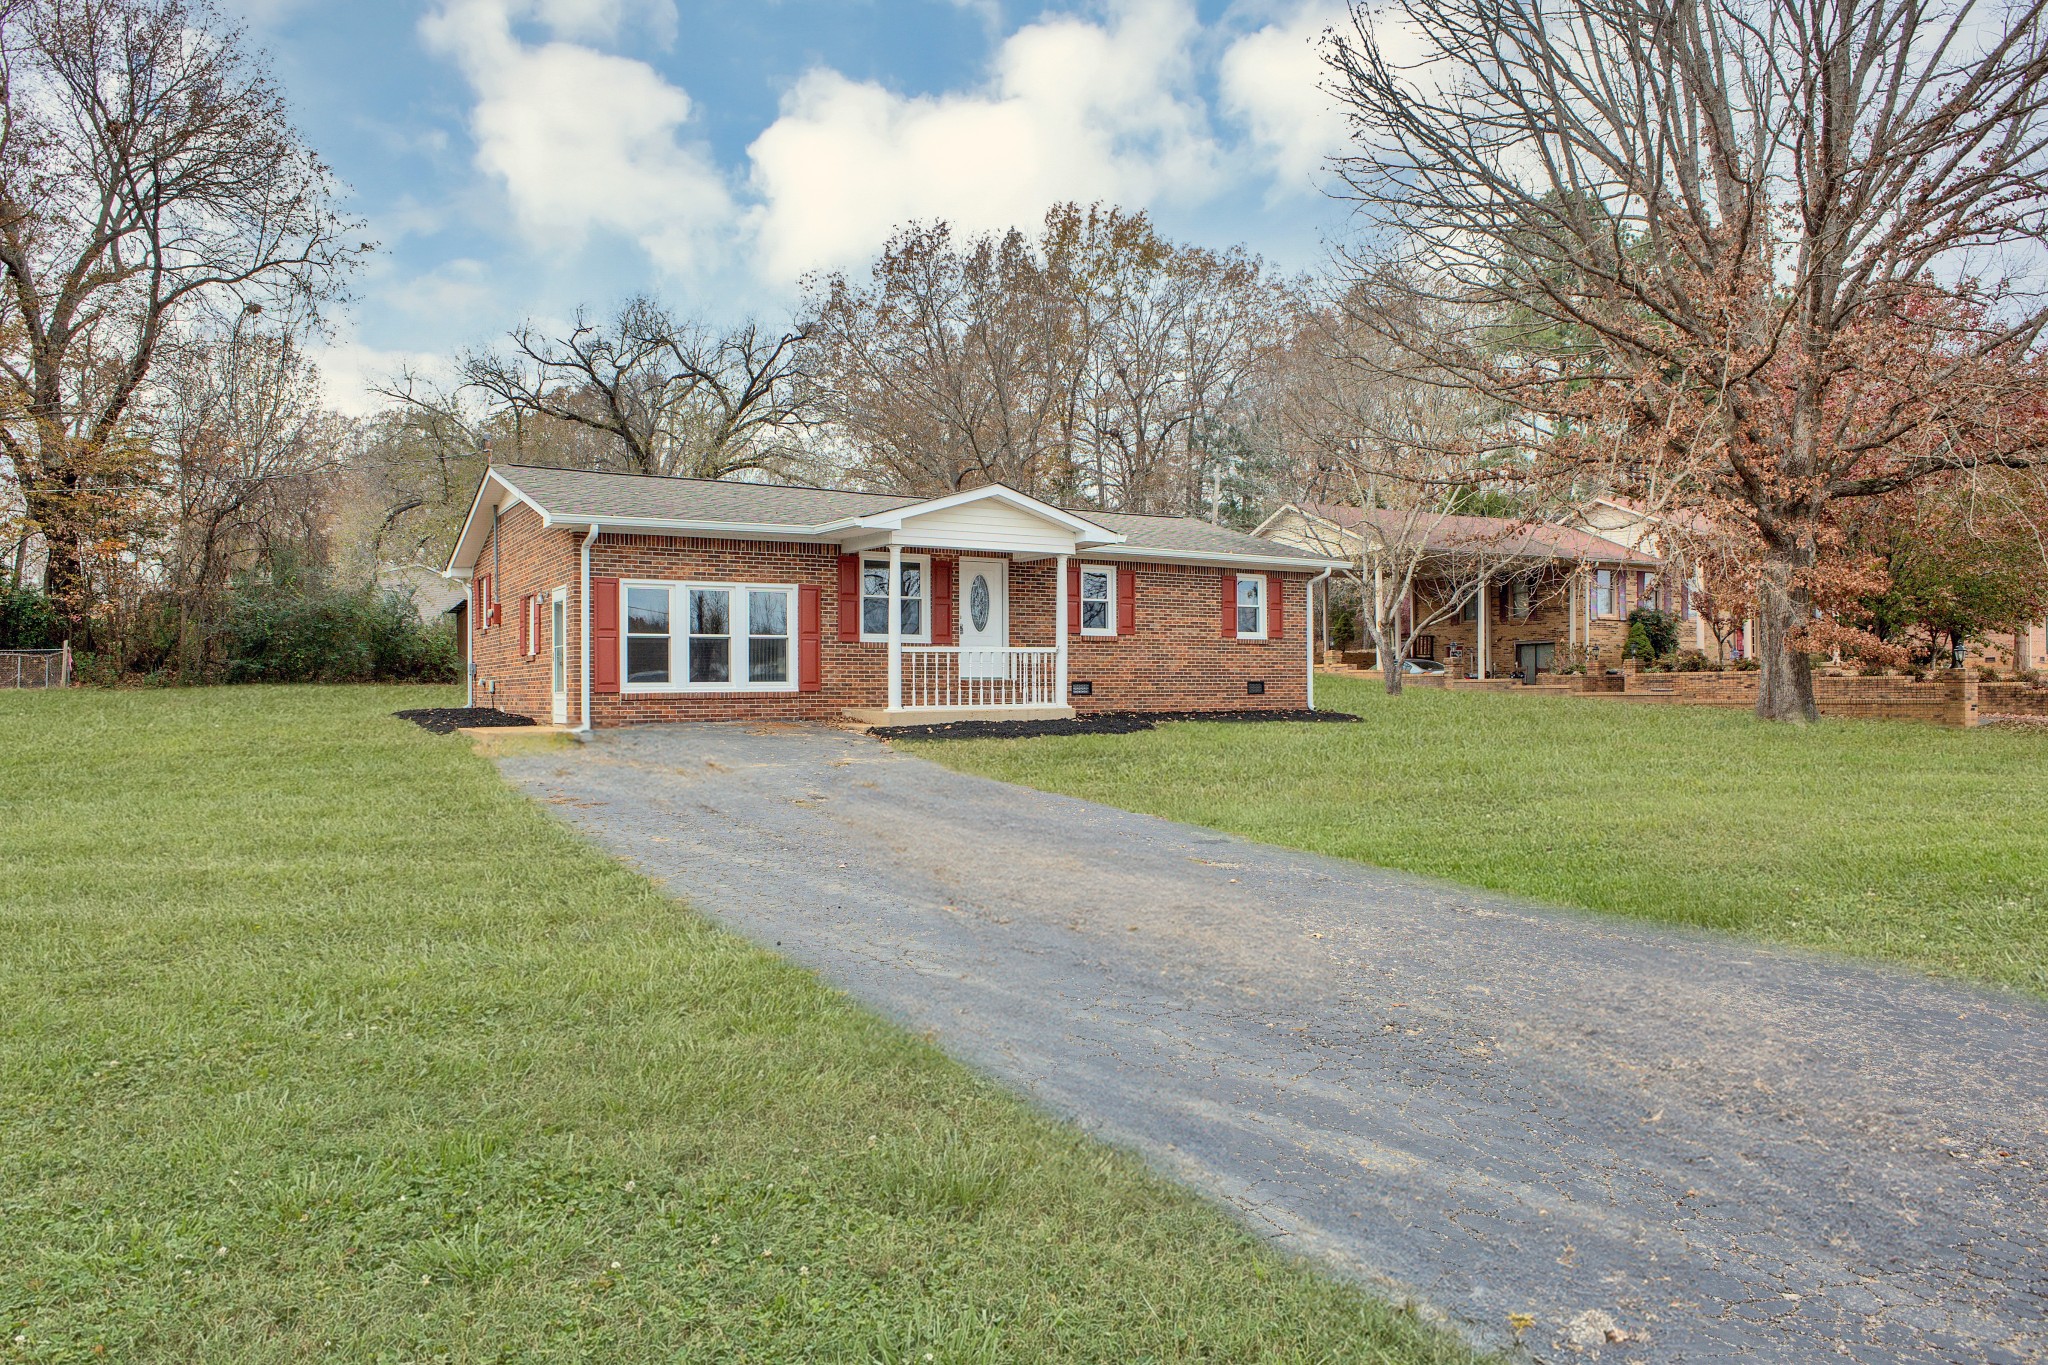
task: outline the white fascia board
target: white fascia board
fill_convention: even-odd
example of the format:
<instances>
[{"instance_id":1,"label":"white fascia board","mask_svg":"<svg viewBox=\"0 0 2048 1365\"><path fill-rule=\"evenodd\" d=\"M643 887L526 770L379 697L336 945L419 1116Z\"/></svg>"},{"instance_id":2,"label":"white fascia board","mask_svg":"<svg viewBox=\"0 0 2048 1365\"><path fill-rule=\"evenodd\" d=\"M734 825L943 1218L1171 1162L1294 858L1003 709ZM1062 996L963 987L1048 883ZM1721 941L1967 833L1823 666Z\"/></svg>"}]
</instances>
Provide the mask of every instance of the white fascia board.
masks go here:
<instances>
[{"instance_id":1,"label":"white fascia board","mask_svg":"<svg viewBox=\"0 0 2048 1365\"><path fill-rule=\"evenodd\" d=\"M445 575L466 574L472 571L474 556L481 548L483 532L479 525L486 490L494 483L511 495L512 501L530 506L546 521L547 511L516 487L497 468L486 469L444 570Z\"/></svg>"},{"instance_id":2,"label":"white fascia board","mask_svg":"<svg viewBox=\"0 0 2048 1365\"><path fill-rule=\"evenodd\" d=\"M1208 552L1163 550L1125 545L1090 551L1092 557L1113 560L1257 568L1275 571L1319 572L1325 569L1347 569L1351 565L1349 560L1307 556L1289 557Z\"/></svg>"}]
</instances>

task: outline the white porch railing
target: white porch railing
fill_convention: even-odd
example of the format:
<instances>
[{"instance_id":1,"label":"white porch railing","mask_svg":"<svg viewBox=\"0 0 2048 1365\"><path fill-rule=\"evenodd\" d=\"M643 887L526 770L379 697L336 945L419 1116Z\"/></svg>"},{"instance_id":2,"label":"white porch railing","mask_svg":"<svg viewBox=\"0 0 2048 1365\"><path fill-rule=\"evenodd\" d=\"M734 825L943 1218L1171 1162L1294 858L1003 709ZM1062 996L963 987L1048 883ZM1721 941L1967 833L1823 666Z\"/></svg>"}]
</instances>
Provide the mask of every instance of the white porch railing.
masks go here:
<instances>
[{"instance_id":1,"label":"white porch railing","mask_svg":"<svg viewBox=\"0 0 2048 1365\"><path fill-rule=\"evenodd\" d=\"M1026 707L1060 705L1057 648L994 648L903 646L902 705L904 709Z\"/></svg>"}]
</instances>

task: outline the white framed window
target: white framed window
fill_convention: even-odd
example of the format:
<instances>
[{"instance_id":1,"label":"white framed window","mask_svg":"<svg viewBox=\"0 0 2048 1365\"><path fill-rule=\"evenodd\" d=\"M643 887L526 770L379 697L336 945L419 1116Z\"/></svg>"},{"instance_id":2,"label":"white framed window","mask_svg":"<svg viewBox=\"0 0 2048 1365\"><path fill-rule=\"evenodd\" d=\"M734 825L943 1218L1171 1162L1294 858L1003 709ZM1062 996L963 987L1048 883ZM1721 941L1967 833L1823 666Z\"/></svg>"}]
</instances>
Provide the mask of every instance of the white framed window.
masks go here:
<instances>
[{"instance_id":1,"label":"white framed window","mask_svg":"<svg viewBox=\"0 0 2048 1365\"><path fill-rule=\"evenodd\" d=\"M929 641L929 556L903 555L901 565L901 637L905 643L925 643ZM888 590L889 558L885 557L863 557L861 568L861 638L865 641L886 641L888 637Z\"/></svg>"},{"instance_id":2,"label":"white framed window","mask_svg":"<svg viewBox=\"0 0 2048 1365\"><path fill-rule=\"evenodd\" d=\"M1475 623L1479 619L1480 609L1479 593L1475 591L1474 595L1466 599L1460 609L1459 616L1461 623Z\"/></svg>"},{"instance_id":3,"label":"white framed window","mask_svg":"<svg viewBox=\"0 0 2048 1365\"><path fill-rule=\"evenodd\" d=\"M1114 636L1117 624L1117 606L1115 598L1116 575L1114 569L1082 566L1079 570L1079 600L1078 605L1080 633L1085 636Z\"/></svg>"},{"instance_id":4,"label":"white framed window","mask_svg":"<svg viewBox=\"0 0 2048 1365\"><path fill-rule=\"evenodd\" d=\"M1266 638L1266 580L1263 575L1239 574L1236 579L1236 612L1237 638L1259 640Z\"/></svg>"},{"instance_id":5,"label":"white framed window","mask_svg":"<svg viewBox=\"0 0 2048 1365\"><path fill-rule=\"evenodd\" d=\"M1527 619L1531 613L1531 588L1527 579L1517 579L1512 583L1510 599L1510 611L1512 616L1519 619Z\"/></svg>"},{"instance_id":6,"label":"white framed window","mask_svg":"<svg viewBox=\"0 0 2048 1365\"><path fill-rule=\"evenodd\" d=\"M1597 618L1605 618L1617 616L1616 573L1610 570L1596 570L1593 577L1591 615Z\"/></svg>"},{"instance_id":7,"label":"white framed window","mask_svg":"<svg viewBox=\"0 0 2048 1365\"><path fill-rule=\"evenodd\" d=\"M797 686L792 630L797 611L795 585L633 581L622 584L625 610L623 692L795 691Z\"/></svg>"}]
</instances>

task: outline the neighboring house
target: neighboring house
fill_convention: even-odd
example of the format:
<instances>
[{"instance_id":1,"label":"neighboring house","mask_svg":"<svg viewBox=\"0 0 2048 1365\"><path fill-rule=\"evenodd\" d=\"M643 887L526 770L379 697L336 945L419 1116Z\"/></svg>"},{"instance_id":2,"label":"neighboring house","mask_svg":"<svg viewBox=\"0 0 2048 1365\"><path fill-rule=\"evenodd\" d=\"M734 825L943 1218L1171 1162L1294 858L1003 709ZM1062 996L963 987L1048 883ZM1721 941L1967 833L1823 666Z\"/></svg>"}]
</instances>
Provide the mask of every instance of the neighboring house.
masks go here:
<instances>
[{"instance_id":1,"label":"neighboring house","mask_svg":"<svg viewBox=\"0 0 2048 1365\"><path fill-rule=\"evenodd\" d=\"M1687 602L1700 585L1699 574L1685 565L1680 538L1672 532L1677 518L1683 517L1694 535L1704 534L1710 524L1693 512L1659 512L1637 501L1616 494L1594 499L1573 521L1581 529L1659 560L1663 566L1662 580L1666 585L1683 584ZM1689 613L1681 630L1681 647L1693 649L1715 658L1725 651L1729 658L1743 658L1750 626L1746 621L1727 641L1717 641L1711 625L1697 612ZM1667 602L1662 609L1678 616L1680 603Z\"/></svg>"},{"instance_id":2,"label":"neighboring house","mask_svg":"<svg viewBox=\"0 0 2048 1365\"><path fill-rule=\"evenodd\" d=\"M385 563L378 566L375 577L378 587L406 592L422 622L430 624L450 613L466 598L466 587L462 582L429 565L416 563Z\"/></svg>"},{"instance_id":3,"label":"neighboring house","mask_svg":"<svg viewBox=\"0 0 2048 1365\"><path fill-rule=\"evenodd\" d=\"M974 718L1053 718L1090 710L1215 711L1312 705L1310 581L1339 566L1324 556L1187 519L1068 511L999 485L933 498L498 465L486 472L447 568L469 584L470 701L578 728L673 720L850 718L883 725Z\"/></svg>"},{"instance_id":4,"label":"neighboring house","mask_svg":"<svg viewBox=\"0 0 2048 1365\"><path fill-rule=\"evenodd\" d=\"M1525 524L1502 518L1443 516L1428 520L1421 544L1422 568L1404 610L1407 622L1426 621L1471 581L1455 579L1479 559L1491 565L1487 580L1454 617L1431 627L1411 641L1410 657L1436 659L1464 677L1531 677L1580 660L1595 668L1619 665L1625 648L1628 612L1641 605L1659 606L1688 623L1696 620L1690 589L1683 580L1667 581L1664 562L1655 556L1573 527ZM1356 575L1369 549L1410 532L1405 514L1324 504L1288 504L1268 518L1254 533L1279 543L1342 559ZM1431 555L1440 556L1444 572L1430 573Z\"/></svg>"}]
</instances>

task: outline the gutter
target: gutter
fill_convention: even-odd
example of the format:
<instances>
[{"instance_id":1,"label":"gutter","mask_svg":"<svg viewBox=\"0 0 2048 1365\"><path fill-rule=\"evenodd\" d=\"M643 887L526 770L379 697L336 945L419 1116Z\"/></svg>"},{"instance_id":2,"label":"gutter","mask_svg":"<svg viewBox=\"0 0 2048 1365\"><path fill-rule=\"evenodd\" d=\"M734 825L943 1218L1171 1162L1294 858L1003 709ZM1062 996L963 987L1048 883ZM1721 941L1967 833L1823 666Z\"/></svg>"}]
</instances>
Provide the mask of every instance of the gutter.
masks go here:
<instances>
[{"instance_id":1,"label":"gutter","mask_svg":"<svg viewBox=\"0 0 2048 1365\"><path fill-rule=\"evenodd\" d=\"M589 528L581 544L581 568L579 597L581 625L581 698L578 724L573 733L586 734L591 730L590 702L591 698L591 665L592 661L590 584L591 580L591 547L601 528L594 522Z\"/></svg>"},{"instance_id":2,"label":"gutter","mask_svg":"<svg viewBox=\"0 0 2048 1365\"><path fill-rule=\"evenodd\" d=\"M1318 585L1326 583L1336 570L1327 567L1322 573L1308 582L1307 587L1305 619L1307 683L1306 690L1308 711L1316 711L1314 657L1316 645L1315 614L1315 590Z\"/></svg>"}]
</instances>

